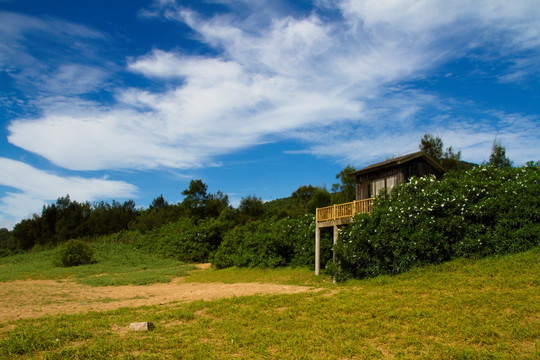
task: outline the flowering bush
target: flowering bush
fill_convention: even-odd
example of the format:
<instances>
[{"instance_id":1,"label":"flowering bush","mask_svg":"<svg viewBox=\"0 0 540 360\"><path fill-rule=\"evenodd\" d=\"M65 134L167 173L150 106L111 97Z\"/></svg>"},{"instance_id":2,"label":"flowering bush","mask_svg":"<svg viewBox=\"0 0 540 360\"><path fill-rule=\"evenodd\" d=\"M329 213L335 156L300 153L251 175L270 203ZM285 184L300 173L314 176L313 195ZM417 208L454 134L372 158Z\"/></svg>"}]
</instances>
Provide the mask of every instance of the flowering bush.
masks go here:
<instances>
[{"instance_id":1,"label":"flowering bush","mask_svg":"<svg viewBox=\"0 0 540 360\"><path fill-rule=\"evenodd\" d=\"M403 272L415 266L444 262L457 257L480 257L488 255L522 251L538 245L540 232L540 168L537 164L520 168L498 168L491 166L481 166L465 172L449 172L439 182L433 177L414 178L408 183L393 187L391 194L377 198L371 215L357 215L353 224L341 232L339 242L335 249L342 277L366 277Z\"/></svg>"},{"instance_id":2,"label":"flowering bush","mask_svg":"<svg viewBox=\"0 0 540 360\"><path fill-rule=\"evenodd\" d=\"M291 220L292 223L291 230L287 231L287 235L293 243L294 247L294 253L290 265L294 267L303 266L308 266L314 269L315 249L315 216L311 214L307 214L299 219ZM332 257L332 243L333 241L331 231L321 232L321 263L323 267Z\"/></svg>"}]
</instances>

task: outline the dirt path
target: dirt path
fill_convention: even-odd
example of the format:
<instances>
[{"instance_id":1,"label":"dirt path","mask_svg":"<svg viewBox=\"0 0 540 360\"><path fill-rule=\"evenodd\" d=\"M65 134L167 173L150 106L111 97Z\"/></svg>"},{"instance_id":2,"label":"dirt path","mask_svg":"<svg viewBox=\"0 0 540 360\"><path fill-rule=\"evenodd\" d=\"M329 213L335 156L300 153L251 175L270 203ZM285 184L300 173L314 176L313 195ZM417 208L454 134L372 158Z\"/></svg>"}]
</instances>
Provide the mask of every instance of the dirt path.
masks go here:
<instances>
[{"instance_id":1,"label":"dirt path","mask_svg":"<svg viewBox=\"0 0 540 360\"><path fill-rule=\"evenodd\" d=\"M184 283L182 277L165 284L156 284L145 286L126 286L92 287L82 285L69 281L37 280L17 281L5 283L0 283L0 322L25 318L33 318L51 314L78 313L90 311L102 311L125 307L162 304L179 301L211 300L228 297L261 294L287 294L311 291L309 287L272 284L250 283L223 284L219 283Z\"/></svg>"}]
</instances>

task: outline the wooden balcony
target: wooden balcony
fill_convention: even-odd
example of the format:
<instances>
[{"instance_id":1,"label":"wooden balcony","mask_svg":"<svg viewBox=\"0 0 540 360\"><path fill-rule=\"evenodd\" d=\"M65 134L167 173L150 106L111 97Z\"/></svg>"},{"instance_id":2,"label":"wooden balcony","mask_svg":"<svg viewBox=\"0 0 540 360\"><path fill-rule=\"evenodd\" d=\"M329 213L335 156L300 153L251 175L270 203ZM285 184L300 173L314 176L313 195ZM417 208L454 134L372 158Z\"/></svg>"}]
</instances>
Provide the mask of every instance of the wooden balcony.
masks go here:
<instances>
[{"instance_id":1,"label":"wooden balcony","mask_svg":"<svg viewBox=\"0 0 540 360\"><path fill-rule=\"evenodd\" d=\"M317 223L329 221L334 221L338 220L351 218L355 215L359 213L370 213L373 203L373 197L368 199L358 200L352 202L340 204L336 204L331 206L316 209L316 221Z\"/></svg>"}]
</instances>

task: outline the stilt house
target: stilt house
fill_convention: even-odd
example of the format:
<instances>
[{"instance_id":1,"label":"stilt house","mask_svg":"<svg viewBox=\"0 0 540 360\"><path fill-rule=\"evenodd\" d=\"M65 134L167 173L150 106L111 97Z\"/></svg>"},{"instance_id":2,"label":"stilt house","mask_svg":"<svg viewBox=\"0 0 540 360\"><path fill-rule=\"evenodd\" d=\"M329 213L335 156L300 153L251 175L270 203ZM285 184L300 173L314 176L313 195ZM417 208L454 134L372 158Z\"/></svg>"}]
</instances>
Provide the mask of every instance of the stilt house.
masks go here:
<instances>
[{"instance_id":1,"label":"stilt house","mask_svg":"<svg viewBox=\"0 0 540 360\"><path fill-rule=\"evenodd\" d=\"M391 190L396 185L400 183L407 182L412 176L420 177L434 174L438 179L444 174L445 170L436 160L429 156L424 151L418 152L394 158L368 166L350 174L356 178L356 200L352 202L343 204L338 204L323 208L317 208L316 213L315 265L315 272L318 276L320 265L320 228L333 227L334 237L334 244L338 242L338 226L346 225L350 223L355 214L360 213L370 213L373 202L373 198L383 189Z\"/></svg>"}]
</instances>

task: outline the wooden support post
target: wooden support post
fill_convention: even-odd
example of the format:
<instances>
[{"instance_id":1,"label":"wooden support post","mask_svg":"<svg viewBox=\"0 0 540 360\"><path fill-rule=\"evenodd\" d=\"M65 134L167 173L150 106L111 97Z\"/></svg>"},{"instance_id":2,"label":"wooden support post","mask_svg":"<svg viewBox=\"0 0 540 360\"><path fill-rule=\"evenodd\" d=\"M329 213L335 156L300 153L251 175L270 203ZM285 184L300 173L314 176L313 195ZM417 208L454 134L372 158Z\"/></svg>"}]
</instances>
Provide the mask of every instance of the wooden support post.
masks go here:
<instances>
[{"instance_id":1,"label":"wooden support post","mask_svg":"<svg viewBox=\"0 0 540 360\"><path fill-rule=\"evenodd\" d=\"M336 245L338 240L339 230L337 225L334 225L333 228L333 244ZM334 249L333 251L333 260L335 267L336 265L336 257ZM337 277L333 276L333 283L336 284L337 282L336 278Z\"/></svg>"},{"instance_id":2,"label":"wooden support post","mask_svg":"<svg viewBox=\"0 0 540 360\"><path fill-rule=\"evenodd\" d=\"M320 228L317 224L316 226L315 243L315 274L317 277L320 273L320 236L321 236L320 232Z\"/></svg>"}]
</instances>

